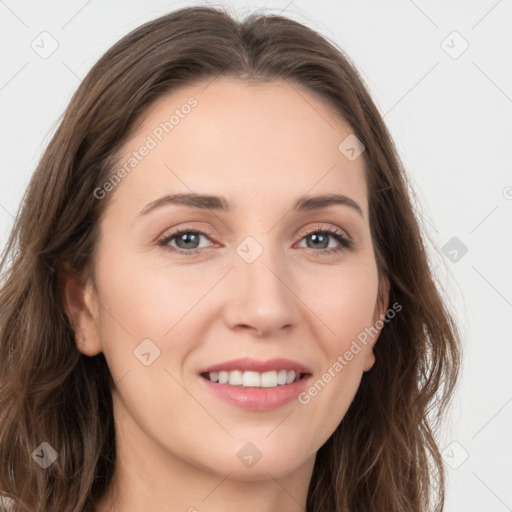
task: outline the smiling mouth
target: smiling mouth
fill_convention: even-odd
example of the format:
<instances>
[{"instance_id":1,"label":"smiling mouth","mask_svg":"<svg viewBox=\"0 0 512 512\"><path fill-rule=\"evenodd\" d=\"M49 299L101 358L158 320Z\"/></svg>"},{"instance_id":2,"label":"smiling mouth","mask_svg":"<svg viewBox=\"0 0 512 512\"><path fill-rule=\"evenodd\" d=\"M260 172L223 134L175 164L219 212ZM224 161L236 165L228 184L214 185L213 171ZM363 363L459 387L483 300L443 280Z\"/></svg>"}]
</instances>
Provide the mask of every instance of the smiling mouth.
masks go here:
<instances>
[{"instance_id":1,"label":"smiling mouth","mask_svg":"<svg viewBox=\"0 0 512 512\"><path fill-rule=\"evenodd\" d=\"M223 385L224 384L241 387L274 388L291 384L309 376L309 374L297 372L293 370L284 370L263 372L235 370L229 371L207 372L199 374L204 378L214 383Z\"/></svg>"}]
</instances>

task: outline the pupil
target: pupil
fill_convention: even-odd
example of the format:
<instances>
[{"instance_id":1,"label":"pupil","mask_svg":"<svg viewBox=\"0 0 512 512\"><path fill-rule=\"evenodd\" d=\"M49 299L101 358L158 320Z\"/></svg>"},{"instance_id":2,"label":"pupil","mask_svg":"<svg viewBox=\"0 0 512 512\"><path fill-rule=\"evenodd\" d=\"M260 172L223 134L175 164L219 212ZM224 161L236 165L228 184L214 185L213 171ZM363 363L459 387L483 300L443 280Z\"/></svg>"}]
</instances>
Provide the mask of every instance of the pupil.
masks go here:
<instances>
[{"instance_id":1,"label":"pupil","mask_svg":"<svg viewBox=\"0 0 512 512\"><path fill-rule=\"evenodd\" d=\"M323 238L325 243L326 240L327 242L327 237L325 235L321 234L312 234L311 237L313 241L316 240L318 240L318 238ZM318 244L316 244L317 246L318 248ZM328 246L323 247L324 248Z\"/></svg>"},{"instance_id":2,"label":"pupil","mask_svg":"<svg viewBox=\"0 0 512 512\"><path fill-rule=\"evenodd\" d=\"M187 234L183 234L180 238L179 236L179 241L184 242L186 244L190 242L190 238L196 237L197 239L197 234L193 233L189 233ZM186 247L183 248L190 248L186 246ZM192 248L196 248L197 247L192 247ZM196 240L195 240L196 242L198 241ZM192 241L193 243L193 240Z\"/></svg>"}]
</instances>

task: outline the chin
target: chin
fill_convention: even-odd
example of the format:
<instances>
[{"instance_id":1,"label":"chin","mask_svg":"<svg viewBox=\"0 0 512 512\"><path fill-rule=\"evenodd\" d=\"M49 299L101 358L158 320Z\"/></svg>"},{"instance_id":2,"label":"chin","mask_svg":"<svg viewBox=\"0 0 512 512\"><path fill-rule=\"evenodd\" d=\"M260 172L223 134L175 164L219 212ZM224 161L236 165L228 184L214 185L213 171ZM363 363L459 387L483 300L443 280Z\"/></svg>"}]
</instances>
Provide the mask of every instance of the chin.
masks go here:
<instances>
[{"instance_id":1,"label":"chin","mask_svg":"<svg viewBox=\"0 0 512 512\"><path fill-rule=\"evenodd\" d=\"M235 469L231 468L229 478L231 480L243 482L254 481L263 481L275 479L281 479L294 472L299 467L295 464L291 465L282 464L276 465L274 460L265 463L261 460L251 468L237 467ZM224 476L229 473L229 471L223 475Z\"/></svg>"},{"instance_id":2,"label":"chin","mask_svg":"<svg viewBox=\"0 0 512 512\"><path fill-rule=\"evenodd\" d=\"M258 451L253 447L257 444L257 440L253 445L244 443L240 449L238 442L235 448L229 446L221 453L211 453L205 461L203 452L201 460L196 459L196 464L201 466L205 471L218 474L222 479L229 475L229 480L240 481L262 481L275 478L279 479L295 472L309 457L300 453L299 446L296 450L281 445L280 448L269 446ZM212 461L216 462L212 466Z\"/></svg>"}]
</instances>

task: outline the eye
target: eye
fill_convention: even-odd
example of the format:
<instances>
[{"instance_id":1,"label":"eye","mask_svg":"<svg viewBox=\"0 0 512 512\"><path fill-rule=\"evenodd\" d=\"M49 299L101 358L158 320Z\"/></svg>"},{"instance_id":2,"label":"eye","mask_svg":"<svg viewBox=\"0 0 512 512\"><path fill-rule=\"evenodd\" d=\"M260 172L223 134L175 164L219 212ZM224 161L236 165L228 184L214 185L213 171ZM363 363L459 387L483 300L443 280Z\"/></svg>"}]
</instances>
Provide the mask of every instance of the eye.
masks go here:
<instances>
[{"instance_id":1,"label":"eye","mask_svg":"<svg viewBox=\"0 0 512 512\"><path fill-rule=\"evenodd\" d=\"M199 251L198 244L201 236L208 238L210 237L202 231L192 228L184 228L184 229L177 231L165 236L165 237L157 242L158 245L163 247L171 252L175 252L186 255L194 255ZM177 247L168 244L176 238Z\"/></svg>"},{"instance_id":2,"label":"eye","mask_svg":"<svg viewBox=\"0 0 512 512\"><path fill-rule=\"evenodd\" d=\"M300 234L301 240L311 240L313 247L309 247L315 255L328 255L338 253L352 248L352 241L340 230L318 226L317 225L316 229ZM204 237L210 240L210 236L202 231L192 228L184 228L164 236L156 244L171 252L186 255L195 255L202 249L209 249L210 247L199 248L200 238ZM329 246L330 239L337 241L337 246ZM171 244L176 240L176 245Z\"/></svg>"},{"instance_id":3,"label":"eye","mask_svg":"<svg viewBox=\"0 0 512 512\"><path fill-rule=\"evenodd\" d=\"M312 249L315 255L329 255L338 253L352 248L352 241L340 230L333 228L329 228L318 226L315 229L301 234L302 240L311 241L313 245ZM329 247L329 239L334 239L338 244L337 246Z\"/></svg>"}]
</instances>

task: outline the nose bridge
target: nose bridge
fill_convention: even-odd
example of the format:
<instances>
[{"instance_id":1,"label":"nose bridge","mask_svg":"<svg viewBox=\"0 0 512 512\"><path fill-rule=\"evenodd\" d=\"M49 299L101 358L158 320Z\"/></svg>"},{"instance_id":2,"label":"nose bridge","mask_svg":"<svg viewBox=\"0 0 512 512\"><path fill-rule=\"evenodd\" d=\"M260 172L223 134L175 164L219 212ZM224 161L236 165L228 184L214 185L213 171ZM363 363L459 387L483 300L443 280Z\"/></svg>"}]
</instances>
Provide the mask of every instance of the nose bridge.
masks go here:
<instances>
[{"instance_id":1,"label":"nose bridge","mask_svg":"<svg viewBox=\"0 0 512 512\"><path fill-rule=\"evenodd\" d=\"M254 236L247 236L236 248L237 257L236 264L236 271L241 283L244 283L254 296L263 294L268 295L267 300L270 301L278 298L287 300L289 292L284 283L289 279L287 267L283 247L273 243L271 235L264 236L260 235L257 240Z\"/></svg>"},{"instance_id":2,"label":"nose bridge","mask_svg":"<svg viewBox=\"0 0 512 512\"><path fill-rule=\"evenodd\" d=\"M265 331L269 332L294 322L295 312L294 295L291 290L292 286L290 268L285 259L285 254L281 245L271 243L272 235L266 236L249 236L242 240L235 249L234 269L232 278L235 288L230 296L232 301L229 309L232 313L231 322L251 326L261 332Z\"/></svg>"}]
</instances>

